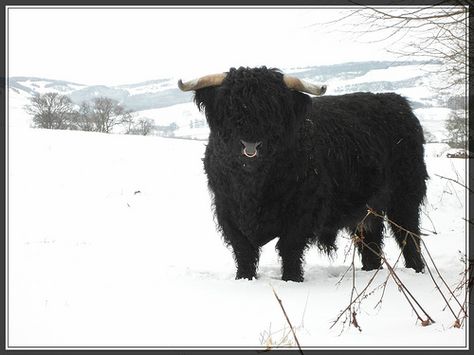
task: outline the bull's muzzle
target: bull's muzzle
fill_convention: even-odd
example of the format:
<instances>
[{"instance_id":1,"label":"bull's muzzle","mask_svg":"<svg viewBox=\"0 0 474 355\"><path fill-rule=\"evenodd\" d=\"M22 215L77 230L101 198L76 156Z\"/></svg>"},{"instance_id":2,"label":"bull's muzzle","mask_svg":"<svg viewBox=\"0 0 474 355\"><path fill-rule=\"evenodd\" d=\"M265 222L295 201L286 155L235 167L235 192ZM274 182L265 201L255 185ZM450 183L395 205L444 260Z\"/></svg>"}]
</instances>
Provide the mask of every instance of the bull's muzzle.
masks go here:
<instances>
[{"instance_id":1,"label":"bull's muzzle","mask_svg":"<svg viewBox=\"0 0 474 355\"><path fill-rule=\"evenodd\" d=\"M256 157L258 153L257 149L262 143L263 142L258 142L252 143L254 142L248 142L241 140L242 146L243 144L242 154L247 157L250 158Z\"/></svg>"}]
</instances>

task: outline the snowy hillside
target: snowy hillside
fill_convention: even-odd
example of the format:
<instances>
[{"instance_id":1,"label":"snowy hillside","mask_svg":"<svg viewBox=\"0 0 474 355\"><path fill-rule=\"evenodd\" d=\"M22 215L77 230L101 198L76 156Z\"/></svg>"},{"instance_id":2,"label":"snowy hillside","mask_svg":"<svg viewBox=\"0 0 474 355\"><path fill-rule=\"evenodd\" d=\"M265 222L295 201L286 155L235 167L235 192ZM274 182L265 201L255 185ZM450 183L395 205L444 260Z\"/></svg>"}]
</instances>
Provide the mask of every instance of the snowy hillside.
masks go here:
<instances>
[{"instance_id":1,"label":"snowy hillside","mask_svg":"<svg viewBox=\"0 0 474 355\"><path fill-rule=\"evenodd\" d=\"M37 78L21 77L9 78L9 86L10 90L18 94L22 94L31 95L36 93L39 94L43 94L49 92L54 92L59 93L64 95L68 95L77 90L83 89L86 85L62 81L46 79Z\"/></svg>"},{"instance_id":2,"label":"snowy hillside","mask_svg":"<svg viewBox=\"0 0 474 355\"><path fill-rule=\"evenodd\" d=\"M444 123L452 110L446 108L446 103L453 93L435 88L443 86L434 75L440 65L427 62L374 62L348 63L304 68L283 69L283 71L309 81L328 84L327 95L337 95L359 91L382 92L396 92L408 98L425 129L439 142L447 139ZM172 130L167 130L166 136L171 132L174 137L198 139L207 139L208 131L203 115L191 104L192 93L183 93L177 87L177 78L164 78L138 83L110 87L103 85L88 86L60 81L22 77L9 78L10 92L28 97L35 93L43 93L51 91L69 95L76 104L102 96L108 97L118 101L133 111L135 120L150 119L157 128L152 134L163 135L159 128L170 124L174 125ZM182 78L185 80L193 78Z\"/></svg>"},{"instance_id":3,"label":"snowy hillside","mask_svg":"<svg viewBox=\"0 0 474 355\"><path fill-rule=\"evenodd\" d=\"M161 79L157 80L153 80L139 83L135 84L124 85L118 86L128 91L130 95L134 95L148 93L154 93L170 89L176 89L176 83L178 79Z\"/></svg>"},{"instance_id":4,"label":"snowy hillside","mask_svg":"<svg viewBox=\"0 0 474 355\"><path fill-rule=\"evenodd\" d=\"M159 108L191 101L191 93L183 93L178 89L176 84L178 79L172 78L153 80L135 84L115 86L97 85L88 86L61 81L35 78L21 77L13 77L9 79L9 86L10 90L23 95L30 96L34 94L43 94L46 92L58 92L62 94L70 96L73 102L79 104L84 101L89 101L99 97L107 97L116 100L129 109L135 111L153 108Z\"/></svg>"},{"instance_id":5,"label":"snowy hillside","mask_svg":"<svg viewBox=\"0 0 474 355\"><path fill-rule=\"evenodd\" d=\"M338 283L350 265L350 258L343 257L349 242L346 235L340 235L338 256L331 260L313 248L306 254L305 283L281 282L280 267L274 241L263 248L257 281L234 280L235 267L231 253L224 245L214 225L210 198L202 166L205 142L189 140L67 131L32 129L22 109L25 97L11 95L9 123L9 180L8 289L8 345L17 347L36 346L61 346L232 347L241 346L262 349L269 345L289 346L294 343L279 305L272 292L272 286L282 301L303 348L413 348L465 348L467 327L453 328L454 319L436 290L428 273L418 274L399 266L396 272L436 323L423 328L393 281L388 282L381 307L374 308L381 296L381 287L363 301L357 319L362 331L338 323L330 330L332 323L349 302L353 280L351 271ZM424 240L441 273L452 288L459 284L464 266L460 259L466 251L465 216L465 192L462 187L435 174L465 182L465 160L437 157L444 147L427 145L426 159L430 175L428 195L422 214ZM355 279L359 293L375 273L360 271L361 265L357 257ZM393 238L385 238L385 252L393 266L399 253ZM382 283L388 275L386 267L375 277L374 288ZM194 117L189 106L183 105L179 111L189 112L184 121ZM457 314L459 306L451 299L450 304ZM457 298L463 303L464 297L461 291Z\"/></svg>"}]
</instances>

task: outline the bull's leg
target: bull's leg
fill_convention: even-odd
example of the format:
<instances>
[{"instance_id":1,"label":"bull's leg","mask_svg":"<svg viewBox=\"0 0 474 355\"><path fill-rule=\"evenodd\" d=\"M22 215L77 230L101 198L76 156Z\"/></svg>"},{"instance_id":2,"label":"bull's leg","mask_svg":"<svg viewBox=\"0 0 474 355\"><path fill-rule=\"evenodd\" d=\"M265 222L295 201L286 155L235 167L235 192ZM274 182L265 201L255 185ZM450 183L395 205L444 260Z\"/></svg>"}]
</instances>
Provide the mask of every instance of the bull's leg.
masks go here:
<instances>
[{"instance_id":1,"label":"bull's leg","mask_svg":"<svg viewBox=\"0 0 474 355\"><path fill-rule=\"evenodd\" d=\"M287 236L286 238L284 237L279 240L276 247L277 248L282 259L282 280L287 281L291 281L300 282L304 281L302 263L303 261L304 251L307 245L307 240L298 236Z\"/></svg>"},{"instance_id":2,"label":"bull's leg","mask_svg":"<svg viewBox=\"0 0 474 355\"><path fill-rule=\"evenodd\" d=\"M236 279L241 279L243 278L251 280L251 279L256 278L256 273L260 251L259 248L255 247L245 240L238 240L234 239L230 242L233 248L235 261L237 266Z\"/></svg>"},{"instance_id":3,"label":"bull's leg","mask_svg":"<svg viewBox=\"0 0 474 355\"><path fill-rule=\"evenodd\" d=\"M374 216L368 216L366 219L364 224L355 228L357 236L361 237L362 241L357 244L358 250L361 256L362 262L362 269L367 271L381 268L381 259L380 255L382 251L383 241L383 220Z\"/></svg>"},{"instance_id":4,"label":"bull's leg","mask_svg":"<svg viewBox=\"0 0 474 355\"><path fill-rule=\"evenodd\" d=\"M250 280L256 277L256 272L260 253L260 249L251 244L247 238L236 228L231 223L225 222L221 222L222 229L225 241L230 244L233 250L233 256L237 266L236 279L240 279L244 278Z\"/></svg>"},{"instance_id":5,"label":"bull's leg","mask_svg":"<svg viewBox=\"0 0 474 355\"><path fill-rule=\"evenodd\" d=\"M388 219L404 229L402 229L391 223L391 228L395 238L402 251L405 261L405 267L414 269L417 273L423 271L424 265L421 255L420 243L419 216L419 203L401 203L394 205L387 211Z\"/></svg>"}]
</instances>

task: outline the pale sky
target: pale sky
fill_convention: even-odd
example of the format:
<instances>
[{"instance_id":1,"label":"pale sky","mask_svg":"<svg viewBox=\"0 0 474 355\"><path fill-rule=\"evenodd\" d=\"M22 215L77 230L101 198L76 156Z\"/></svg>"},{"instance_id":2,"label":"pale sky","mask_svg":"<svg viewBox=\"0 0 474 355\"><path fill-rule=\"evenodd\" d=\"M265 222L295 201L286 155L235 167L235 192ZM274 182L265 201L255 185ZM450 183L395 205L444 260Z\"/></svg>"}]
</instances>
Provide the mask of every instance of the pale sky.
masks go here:
<instances>
[{"instance_id":1,"label":"pale sky","mask_svg":"<svg viewBox=\"0 0 474 355\"><path fill-rule=\"evenodd\" d=\"M312 26L315 22L324 21L341 16L341 9L315 8L237 8L230 9L202 8L94 8L58 9L45 7L33 9L15 7L7 9L8 19L8 50L9 76L33 76L51 79L60 79L90 85L97 84L112 85L132 83L161 78L178 77L186 80L205 74L226 71L231 67L265 65L269 67L285 68L300 67L354 61L395 59L378 44L357 43L352 36Z\"/></svg>"}]
</instances>

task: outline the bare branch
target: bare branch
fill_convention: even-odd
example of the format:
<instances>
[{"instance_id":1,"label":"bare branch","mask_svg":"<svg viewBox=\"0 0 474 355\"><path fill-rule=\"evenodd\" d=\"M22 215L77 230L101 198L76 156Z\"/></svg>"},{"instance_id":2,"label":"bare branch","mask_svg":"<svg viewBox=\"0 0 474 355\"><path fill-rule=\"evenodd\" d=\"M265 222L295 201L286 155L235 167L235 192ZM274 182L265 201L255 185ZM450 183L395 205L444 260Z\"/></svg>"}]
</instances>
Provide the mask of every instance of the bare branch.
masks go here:
<instances>
[{"instance_id":1,"label":"bare branch","mask_svg":"<svg viewBox=\"0 0 474 355\"><path fill-rule=\"evenodd\" d=\"M471 193L474 193L474 191L468 187L458 181L451 178L450 178L436 174L434 174L434 175L446 180L451 181L461 186L467 190Z\"/></svg>"},{"instance_id":2,"label":"bare branch","mask_svg":"<svg viewBox=\"0 0 474 355\"><path fill-rule=\"evenodd\" d=\"M300 354L304 355L297 337L293 327L288 316L281 300L278 296L275 290L272 285L270 285L272 289L273 293L279 304L285 317L288 324L293 334L293 336L298 347Z\"/></svg>"}]
</instances>

